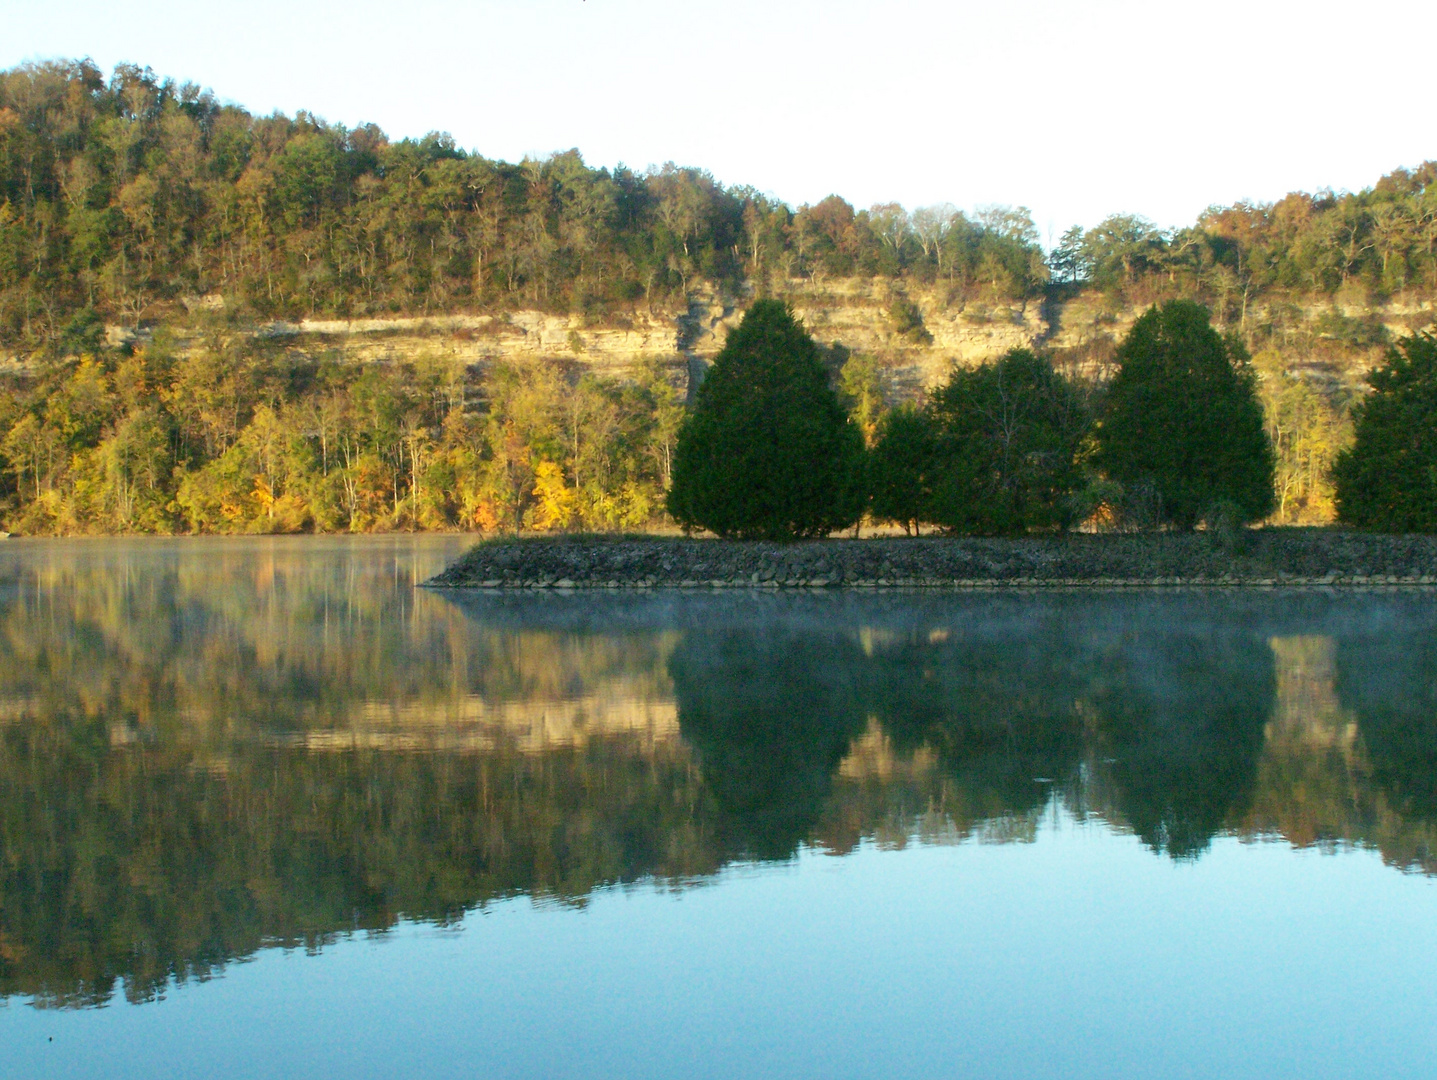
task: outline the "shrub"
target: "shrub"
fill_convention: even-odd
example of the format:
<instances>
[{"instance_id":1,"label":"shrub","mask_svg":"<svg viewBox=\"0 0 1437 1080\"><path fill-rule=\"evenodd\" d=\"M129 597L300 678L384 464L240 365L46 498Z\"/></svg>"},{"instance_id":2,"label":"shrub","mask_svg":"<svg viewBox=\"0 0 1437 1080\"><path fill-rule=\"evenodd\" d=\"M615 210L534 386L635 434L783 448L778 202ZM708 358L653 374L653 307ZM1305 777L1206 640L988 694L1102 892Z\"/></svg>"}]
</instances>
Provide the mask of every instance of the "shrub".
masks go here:
<instances>
[{"instance_id":1,"label":"shrub","mask_svg":"<svg viewBox=\"0 0 1437 1080\"><path fill-rule=\"evenodd\" d=\"M668 508L674 519L687 529L704 528L724 537L774 539L819 536L856 523L863 510L864 451L860 431L848 421L822 365L817 346L781 301L759 300L732 333L698 391L695 407L678 434Z\"/></svg>"},{"instance_id":2,"label":"shrub","mask_svg":"<svg viewBox=\"0 0 1437 1080\"><path fill-rule=\"evenodd\" d=\"M912 344L929 345L934 341L932 335L926 328L920 309L911 301L901 296L893 300L889 312L889 322L895 334Z\"/></svg>"},{"instance_id":3,"label":"shrub","mask_svg":"<svg viewBox=\"0 0 1437 1080\"><path fill-rule=\"evenodd\" d=\"M1119 370L1109 387L1105 409L1097 433L1096 466L1131 491L1150 485L1160 500L1163 521L1188 530L1205 517L1219 511L1245 524L1269 514L1274 506L1274 454L1264 428L1263 417L1247 355L1239 343L1224 340L1210 325L1207 309L1191 301L1173 301L1142 314L1118 350Z\"/></svg>"},{"instance_id":4,"label":"shrub","mask_svg":"<svg viewBox=\"0 0 1437 1080\"><path fill-rule=\"evenodd\" d=\"M1388 351L1385 364L1369 375L1372 394L1355 408L1355 444L1338 455L1333 467L1339 521L1363 528L1391 532L1437 532L1437 338L1425 332L1402 341Z\"/></svg>"}]
</instances>

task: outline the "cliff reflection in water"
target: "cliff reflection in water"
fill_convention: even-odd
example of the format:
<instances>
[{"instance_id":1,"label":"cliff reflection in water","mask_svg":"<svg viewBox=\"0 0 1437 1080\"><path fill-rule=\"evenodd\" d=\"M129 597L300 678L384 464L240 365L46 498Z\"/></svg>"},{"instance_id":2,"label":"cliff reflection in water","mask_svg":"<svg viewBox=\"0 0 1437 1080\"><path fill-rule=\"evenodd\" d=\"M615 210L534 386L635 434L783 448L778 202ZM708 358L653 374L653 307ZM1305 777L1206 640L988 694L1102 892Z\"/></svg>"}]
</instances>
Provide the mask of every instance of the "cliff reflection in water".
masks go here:
<instances>
[{"instance_id":1,"label":"cliff reflection in water","mask_svg":"<svg viewBox=\"0 0 1437 1080\"><path fill-rule=\"evenodd\" d=\"M1053 807L1134 834L1163 857L1195 858L1222 832L1304 845L1376 847L1392 865L1431 873L1437 805L1437 624L1426 596L1313 594L442 595L412 589L458 550L458 541L307 541L15 545L0 557L0 993L61 1005L144 998L270 944L316 947L340 933L389 927L400 917L447 921L494 899L524 894L578 904L597 887L651 879L682 888L739 859L786 859L807 844L840 854L859 844L1027 840Z\"/></svg>"}]
</instances>

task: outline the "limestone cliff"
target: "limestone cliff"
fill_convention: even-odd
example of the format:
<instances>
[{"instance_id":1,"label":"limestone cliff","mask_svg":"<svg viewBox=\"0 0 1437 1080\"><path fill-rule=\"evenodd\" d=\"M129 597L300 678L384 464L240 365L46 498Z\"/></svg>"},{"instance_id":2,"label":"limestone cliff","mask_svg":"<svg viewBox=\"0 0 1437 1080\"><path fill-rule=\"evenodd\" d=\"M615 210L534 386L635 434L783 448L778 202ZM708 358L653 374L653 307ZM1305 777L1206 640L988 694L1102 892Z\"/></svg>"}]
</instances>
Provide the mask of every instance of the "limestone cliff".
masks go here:
<instances>
[{"instance_id":1,"label":"limestone cliff","mask_svg":"<svg viewBox=\"0 0 1437 1080\"><path fill-rule=\"evenodd\" d=\"M876 357L894 400L913 400L942 380L953 365L975 365L1018 346L1045 348L1071 373L1102 379L1109 371L1114 348L1145 306L1090 291L1044 299L979 301L955 299L945 286L898 285L884 278L791 281L782 294L821 344ZM241 330L303 353L354 362L439 359L482 369L495 362L560 359L620 378L648 361L670 368L676 382L694 387L753 297L704 286L692 291L686 309L643 309L593 322L580 317L521 310L507 313L282 322ZM1432 324L1434 312L1431 300L1378 304L1339 300L1262 300L1228 311L1227 327L1282 355L1285 370L1352 386L1381 353L1382 342ZM182 351L199 343L198 334L177 326L175 343ZM136 336L111 327L112 345ZM198 312L214 306L201 299L192 306ZM907 325L894 314L908 312Z\"/></svg>"}]
</instances>

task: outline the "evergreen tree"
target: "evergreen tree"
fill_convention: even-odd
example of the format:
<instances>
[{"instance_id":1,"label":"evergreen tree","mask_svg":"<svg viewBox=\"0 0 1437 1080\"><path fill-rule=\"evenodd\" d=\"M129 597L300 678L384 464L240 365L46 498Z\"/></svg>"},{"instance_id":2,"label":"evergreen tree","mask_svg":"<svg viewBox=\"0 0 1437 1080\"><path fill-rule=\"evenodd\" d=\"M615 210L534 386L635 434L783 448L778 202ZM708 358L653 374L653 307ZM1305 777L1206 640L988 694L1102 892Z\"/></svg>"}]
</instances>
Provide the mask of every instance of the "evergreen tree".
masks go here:
<instances>
[{"instance_id":1,"label":"evergreen tree","mask_svg":"<svg viewBox=\"0 0 1437 1080\"><path fill-rule=\"evenodd\" d=\"M729 338L698 391L695 407L678 435L668 510L683 527L708 529L724 537L776 539L823 535L856 522L862 513L863 444L859 430L848 421L823 367L817 347L783 302L760 299Z\"/></svg>"},{"instance_id":2,"label":"evergreen tree","mask_svg":"<svg viewBox=\"0 0 1437 1080\"><path fill-rule=\"evenodd\" d=\"M1227 341L1211 327L1207 308L1190 301L1171 301L1160 308L1153 306L1137 320L1116 354L1121 367L1111 383L1099 430L1096 463L1107 475L1130 489L1151 488L1160 500L1163 520L1189 530L1207 515L1220 514L1246 523L1264 517L1274 508L1274 458L1245 350L1236 341Z\"/></svg>"},{"instance_id":3,"label":"evergreen tree","mask_svg":"<svg viewBox=\"0 0 1437 1080\"><path fill-rule=\"evenodd\" d=\"M1339 521L1364 528L1392 532L1437 532L1437 338L1426 332L1406 339L1389 350L1385 365L1369 375L1372 394L1355 408L1355 443L1339 455L1333 468Z\"/></svg>"},{"instance_id":4,"label":"evergreen tree","mask_svg":"<svg viewBox=\"0 0 1437 1080\"><path fill-rule=\"evenodd\" d=\"M910 534L916 532L920 522L927 520L932 496L932 479L935 462L935 434L932 422L926 413L906 406L889 413L880 424L876 443L869 456L869 486L872 514L877 519L901 523Z\"/></svg>"},{"instance_id":5,"label":"evergreen tree","mask_svg":"<svg viewBox=\"0 0 1437 1080\"><path fill-rule=\"evenodd\" d=\"M927 518L951 531L991 535L1067 526L1069 497L1081 481L1074 455L1088 423L1076 394L1046 360L1025 349L1014 349L994 363L976 369L955 371L946 385L935 392L928 408L936 439L933 488Z\"/></svg>"}]
</instances>

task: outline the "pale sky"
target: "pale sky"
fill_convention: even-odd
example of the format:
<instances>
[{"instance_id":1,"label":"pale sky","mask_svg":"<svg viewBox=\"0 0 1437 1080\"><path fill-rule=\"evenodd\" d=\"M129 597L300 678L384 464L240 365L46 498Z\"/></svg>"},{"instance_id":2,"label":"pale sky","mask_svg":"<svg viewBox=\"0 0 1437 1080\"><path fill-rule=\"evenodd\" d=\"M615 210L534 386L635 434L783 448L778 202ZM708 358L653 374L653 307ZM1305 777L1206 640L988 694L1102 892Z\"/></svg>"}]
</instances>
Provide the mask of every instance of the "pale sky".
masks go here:
<instances>
[{"instance_id":1,"label":"pale sky","mask_svg":"<svg viewBox=\"0 0 1437 1080\"><path fill-rule=\"evenodd\" d=\"M640 167L669 161L706 168L726 184L750 184L795 205L837 192L860 207L877 202L1028 205L1046 241L1072 223L1091 225L1113 211L1138 212L1163 225L1188 224L1208 204L1275 199L1291 190L1360 189L1393 168L1437 157L1429 52L1437 33L1437 2L1221 0L1200 4L1120 0L1010 0L1004 4L921 0L736 0L711 5L655 0L355 0L349 3L265 0L234 4L170 0L0 0L0 67L38 58L91 56L105 71L125 60L202 85L256 113L305 109L346 126L375 121L394 138L448 130L463 147L505 160L577 146L590 164Z\"/></svg>"}]
</instances>

